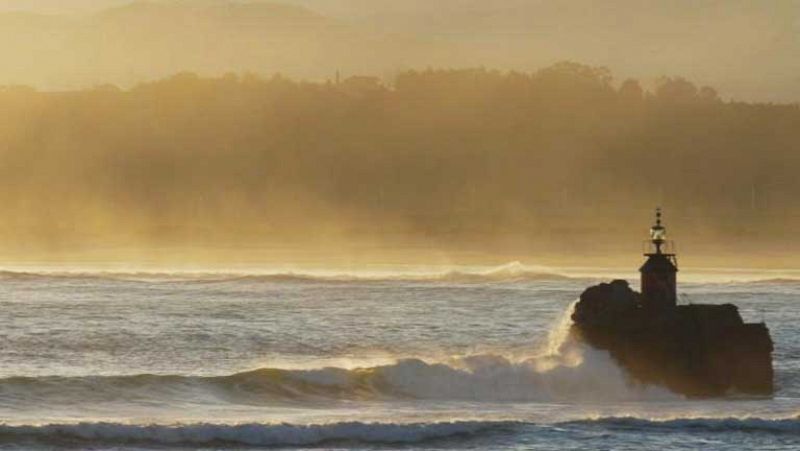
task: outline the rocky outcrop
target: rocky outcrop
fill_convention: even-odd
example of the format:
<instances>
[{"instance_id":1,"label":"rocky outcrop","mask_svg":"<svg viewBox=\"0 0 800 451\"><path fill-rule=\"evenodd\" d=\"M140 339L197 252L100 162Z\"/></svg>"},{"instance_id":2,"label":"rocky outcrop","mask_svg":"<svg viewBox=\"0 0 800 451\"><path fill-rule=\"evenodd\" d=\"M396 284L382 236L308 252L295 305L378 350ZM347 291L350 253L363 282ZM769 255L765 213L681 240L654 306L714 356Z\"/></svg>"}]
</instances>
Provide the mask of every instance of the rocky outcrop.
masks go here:
<instances>
[{"instance_id":1,"label":"rocky outcrop","mask_svg":"<svg viewBox=\"0 0 800 451\"><path fill-rule=\"evenodd\" d=\"M764 323L744 324L736 306L731 304L717 305L684 305L655 309L647 306L640 294L631 289L626 281L617 280L586 289L575 307L571 332L577 338L596 348L606 350L625 369L634 382L662 385L675 392L694 397L712 397L733 394L768 395L773 394L772 341Z\"/></svg>"}]
</instances>

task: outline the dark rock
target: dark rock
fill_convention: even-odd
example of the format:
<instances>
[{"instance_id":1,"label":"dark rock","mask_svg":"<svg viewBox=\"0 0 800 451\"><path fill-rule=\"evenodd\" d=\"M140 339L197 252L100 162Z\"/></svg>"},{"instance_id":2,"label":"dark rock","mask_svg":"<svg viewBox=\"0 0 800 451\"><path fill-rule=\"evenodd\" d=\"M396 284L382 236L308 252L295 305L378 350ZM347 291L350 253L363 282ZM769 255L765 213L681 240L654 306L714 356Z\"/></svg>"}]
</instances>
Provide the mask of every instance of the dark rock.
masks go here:
<instances>
[{"instance_id":1,"label":"dark rock","mask_svg":"<svg viewBox=\"0 0 800 451\"><path fill-rule=\"evenodd\" d=\"M598 349L608 350L613 358L627 371L633 382L662 385L675 392L694 397L722 396L730 394L769 395L773 393L772 343L768 328L762 323L745 325L735 305L682 305L666 308L654 308L648 303L622 279L587 288L574 308L571 334Z\"/></svg>"}]
</instances>

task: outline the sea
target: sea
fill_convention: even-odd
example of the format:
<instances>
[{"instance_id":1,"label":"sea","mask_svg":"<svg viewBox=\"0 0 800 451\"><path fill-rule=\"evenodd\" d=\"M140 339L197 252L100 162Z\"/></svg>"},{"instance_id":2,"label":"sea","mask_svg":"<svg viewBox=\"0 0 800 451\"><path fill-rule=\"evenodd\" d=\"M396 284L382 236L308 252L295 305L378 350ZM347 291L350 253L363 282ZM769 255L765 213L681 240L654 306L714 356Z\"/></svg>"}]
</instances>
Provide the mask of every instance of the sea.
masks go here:
<instances>
[{"instance_id":1,"label":"sea","mask_svg":"<svg viewBox=\"0 0 800 451\"><path fill-rule=\"evenodd\" d=\"M584 287L619 276L610 271L548 269L513 263L497 267L354 271L205 271L7 270L0 273L0 450L90 449L95 450L273 449L442 450L689 450L800 450L800 274L711 270L680 280L681 303L735 303L746 321L768 323L775 345L776 392L772 398L748 397L733 393L722 399L687 399L660 387L635 384L608 354L568 339L571 309Z\"/></svg>"}]
</instances>

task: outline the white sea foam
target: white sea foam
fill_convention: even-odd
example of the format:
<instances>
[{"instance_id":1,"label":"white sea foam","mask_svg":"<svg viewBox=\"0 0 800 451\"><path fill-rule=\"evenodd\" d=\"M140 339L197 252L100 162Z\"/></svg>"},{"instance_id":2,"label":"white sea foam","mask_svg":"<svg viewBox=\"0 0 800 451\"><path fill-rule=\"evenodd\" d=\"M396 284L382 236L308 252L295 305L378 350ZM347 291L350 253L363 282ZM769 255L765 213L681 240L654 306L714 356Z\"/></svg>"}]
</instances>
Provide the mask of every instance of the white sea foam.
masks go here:
<instances>
[{"instance_id":1,"label":"white sea foam","mask_svg":"<svg viewBox=\"0 0 800 451\"><path fill-rule=\"evenodd\" d=\"M515 361L499 355L477 355L452 359L447 364L426 362L416 359L406 359L391 365L376 368L377 374L393 388L412 397L423 398L463 399L483 401L598 401L607 400L624 401L648 399L673 399L677 396L659 387L633 385L607 351L600 351L573 340L570 335L571 315L575 302L569 305L550 330L546 343L535 356Z\"/></svg>"}]
</instances>

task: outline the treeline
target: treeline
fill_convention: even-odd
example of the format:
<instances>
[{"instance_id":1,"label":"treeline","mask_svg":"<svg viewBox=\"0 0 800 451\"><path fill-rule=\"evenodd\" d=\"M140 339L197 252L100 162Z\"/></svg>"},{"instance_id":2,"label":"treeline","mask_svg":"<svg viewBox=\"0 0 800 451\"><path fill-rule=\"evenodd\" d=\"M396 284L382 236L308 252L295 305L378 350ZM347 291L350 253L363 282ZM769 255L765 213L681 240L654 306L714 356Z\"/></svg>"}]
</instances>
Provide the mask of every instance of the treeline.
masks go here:
<instances>
[{"instance_id":1,"label":"treeline","mask_svg":"<svg viewBox=\"0 0 800 451\"><path fill-rule=\"evenodd\" d=\"M635 80L615 82L607 69L564 62L532 73L501 72L484 69L406 71L388 85L374 77L353 77L321 83L294 81L280 76L228 75L214 79L185 73L123 91L110 85L77 92L39 92L19 86L0 89L0 226L8 238L53 244L115 236L169 242L222 240L267 242L289 236L339 237L344 238L423 237L458 247L522 236L528 243L574 243L612 237L619 242L640 231L655 204L664 205L681 228L695 236L789 238L790 227L800 225L800 108L796 105L751 104L722 100L715 91L680 78L665 78L648 91Z\"/></svg>"}]
</instances>

